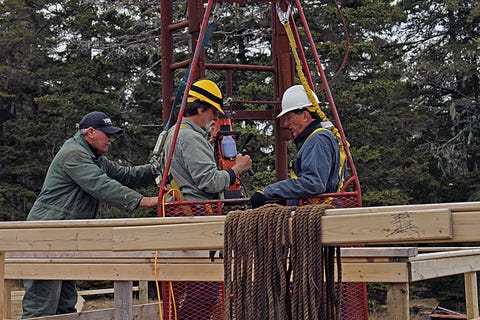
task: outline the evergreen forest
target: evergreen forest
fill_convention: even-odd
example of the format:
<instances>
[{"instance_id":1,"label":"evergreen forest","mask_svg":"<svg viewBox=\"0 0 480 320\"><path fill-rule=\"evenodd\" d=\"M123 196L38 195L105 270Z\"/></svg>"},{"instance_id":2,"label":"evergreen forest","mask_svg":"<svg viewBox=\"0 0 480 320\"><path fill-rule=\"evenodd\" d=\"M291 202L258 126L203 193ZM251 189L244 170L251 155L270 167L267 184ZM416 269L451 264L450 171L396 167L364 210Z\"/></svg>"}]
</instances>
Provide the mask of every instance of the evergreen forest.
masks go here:
<instances>
[{"instance_id":1,"label":"evergreen forest","mask_svg":"<svg viewBox=\"0 0 480 320\"><path fill-rule=\"evenodd\" d=\"M340 116L360 179L364 206L480 201L480 3L476 0L332 0L303 0L302 4ZM49 164L65 140L75 133L77 124L85 113L95 110L106 112L125 132L108 154L108 158L124 165L137 165L149 162L154 145L168 115L162 114L162 49L160 43L160 0L0 0L0 114L11 114L15 118L0 122L0 221L24 220L42 186ZM263 2L225 3L216 7L216 27L205 49L206 61L215 63L271 64L271 45L270 4ZM275 180L273 123L250 120L232 124L243 132L254 131L255 138L248 150L254 162L255 175L246 181L247 194ZM234 74L233 98L239 100L265 100L272 95L272 78L263 74L243 72ZM463 288L458 278L426 285L430 291L442 296L446 307L457 308ZM155 216L157 212L143 209L130 213L105 205L101 217L134 217ZM188 58L189 36L184 31L175 38L175 61ZM185 20L187 1L172 0L174 21ZM221 85L225 82L225 74L214 69L206 75ZM153 187L141 193L152 195L159 192ZM381 296L381 288L375 287L370 291ZM178 71L177 87L185 73ZM258 108L248 104L239 107L249 109ZM316 85L321 88L320 79L315 75ZM289 145L289 152L293 155L294 147ZM326 98L318 91L321 100Z\"/></svg>"}]
</instances>

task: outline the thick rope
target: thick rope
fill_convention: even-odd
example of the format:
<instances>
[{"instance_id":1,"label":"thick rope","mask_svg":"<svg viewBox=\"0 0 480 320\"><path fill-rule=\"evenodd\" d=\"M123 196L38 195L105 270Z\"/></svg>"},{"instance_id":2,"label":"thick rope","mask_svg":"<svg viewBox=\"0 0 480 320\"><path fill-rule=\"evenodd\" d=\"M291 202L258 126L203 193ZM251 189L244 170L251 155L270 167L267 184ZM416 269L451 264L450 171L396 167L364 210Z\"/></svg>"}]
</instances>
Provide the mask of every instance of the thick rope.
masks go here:
<instances>
[{"instance_id":1,"label":"thick rope","mask_svg":"<svg viewBox=\"0 0 480 320\"><path fill-rule=\"evenodd\" d=\"M276 205L267 205L260 208L241 211L232 211L227 216L225 224L224 262L225 286L225 319L258 319L289 320L298 319L341 320L341 283L340 252L338 247L323 246L321 242L321 220L325 210L331 205L313 205L298 207L288 207ZM335 274L339 275L336 283Z\"/></svg>"}]
</instances>

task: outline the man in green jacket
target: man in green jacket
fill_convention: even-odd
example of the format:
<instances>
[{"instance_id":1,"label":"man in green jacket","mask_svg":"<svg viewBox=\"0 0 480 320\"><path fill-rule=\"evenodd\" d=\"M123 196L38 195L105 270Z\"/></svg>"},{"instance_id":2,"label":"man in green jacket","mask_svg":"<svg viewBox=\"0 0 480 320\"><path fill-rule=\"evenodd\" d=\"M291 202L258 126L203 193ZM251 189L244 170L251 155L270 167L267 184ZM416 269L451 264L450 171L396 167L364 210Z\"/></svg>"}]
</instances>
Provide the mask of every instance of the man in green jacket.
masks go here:
<instances>
[{"instance_id":1,"label":"man in green jacket","mask_svg":"<svg viewBox=\"0 0 480 320\"><path fill-rule=\"evenodd\" d=\"M108 160L104 154L108 152L110 147L115 140L115 135L124 132L121 128L113 126L111 119L103 112L95 111L89 113L83 117L79 124L79 131L71 138L66 141L54 158L49 168L42 189L29 213L27 220L63 220L92 219L97 217L102 202L106 202L123 210L131 211L139 207L153 207L158 205L158 197L146 197L130 188L146 186L154 183L155 176L150 164L130 167L123 167L112 161ZM24 280L25 293L22 305L23 309L23 319L66 313L76 312L77 293L75 281L49 280Z\"/></svg>"}]
</instances>

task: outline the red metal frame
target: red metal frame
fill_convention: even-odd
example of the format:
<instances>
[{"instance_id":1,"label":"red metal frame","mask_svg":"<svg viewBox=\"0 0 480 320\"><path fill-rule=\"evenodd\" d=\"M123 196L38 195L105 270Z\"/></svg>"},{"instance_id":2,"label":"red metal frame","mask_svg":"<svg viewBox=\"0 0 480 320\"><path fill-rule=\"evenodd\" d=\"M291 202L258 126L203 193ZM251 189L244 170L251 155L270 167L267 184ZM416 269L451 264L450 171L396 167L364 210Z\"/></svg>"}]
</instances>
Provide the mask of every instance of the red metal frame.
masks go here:
<instances>
[{"instance_id":1,"label":"red metal frame","mask_svg":"<svg viewBox=\"0 0 480 320\"><path fill-rule=\"evenodd\" d=\"M274 120L274 140L276 179L281 181L288 176L287 142L289 134L282 126L281 122L274 117L280 110L280 102L282 93L295 82L295 67L290 52L288 38L282 25L277 17L276 0L261 2L270 2L271 6L272 51L272 65L263 66L255 65L212 63L206 63L203 55L199 51L208 20L211 14L214 1L194 0L188 0L188 20L173 23L172 0L161 0L162 85L163 107L163 114L168 115L171 111L174 98L174 71L179 68L191 68L190 74L185 91L188 91L194 79L204 76L207 69L225 70L227 74L226 79L226 93L231 96L233 84L232 70L245 70L267 72L272 72L274 79L274 95L271 100L257 101L233 101L234 104L247 103L262 105L267 104L274 105L274 110L245 110L239 111L231 110L234 120ZM357 194L359 201L358 205L361 206L361 192L356 170L332 95L301 5L300 0L295 0L295 5L315 60L315 64L320 75L323 87L336 125L347 153L348 167L353 178L346 186L350 186ZM173 33L187 27L191 38L190 44L196 43L196 50L191 49L191 57L188 61L174 62ZM300 38L297 31L293 15L290 15L290 24L294 33L298 48L309 84L314 87L308 68ZM228 0L216 2L220 3L250 3L245 0ZM184 96L178 119L183 117L185 98ZM173 155L173 149L167 160ZM283 4L291 4L285 0ZM168 117L164 117L165 122Z\"/></svg>"},{"instance_id":2,"label":"red metal frame","mask_svg":"<svg viewBox=\"0 0 480 320\"><path fill-rule=\"evenodd\" d=\"M267 66L213 63L206 62L204 56L200 51L200 45L204 38L208 22L213 8L214 0L188 0L188 20L174 23L172 12L172 0L161 0L162 81L163 115L170 115L175 92L175 83L174 74L177 69L190 67L190 72L184 92L188 92L194 79L202 78L208 69L217 70L224 70L226 74L226 92L228 96L232 96L233 80L232 71L237 70L246 70L272 73L274 79L273 96L270 100L258 101L232 101L236 105L243 103L262 105L274 105L274 110L231 110L234 120L274 120L274 139L276 179L281 180L287 178L287 141L290 137L289 133L281 126L280 120L275 118L280 110L281 96L286 89L295 83L295 66L290 51L290 45L284 28L277 17L276 0L266 0L260 2L270 2L271 12L272 48L272 64ZM341 191L336 193L324 194L318 197L317 202L334 197L334 204L350 207L358 207L362 206L360 185L356 170L336 107L321 63L301 5L300 0L295 0L295 5L312 52L317 70L320 75L323 88L328 101L335 125L339 131L347 155L349 176ZM212 209L208 214L217 215L225 214L225 207L245 205L246 199L229 199L227 200L197 201L181 201L169 202L164 213L159 205L159 216L174 214L187 206L191 208L188 212L194 212L193 208L204 206ZM196 49L190 48L190 59L178 62L174 61L173 33L187 27L191 38L190 44L196 44ZM299 35L292 14L289 19L309 85L314 88ZM174 133L172 149L167 156L165 172L169 170L179 130L178 125ZM159 196L162 201L166 190L165 186L167 175L163 176ZM186 103L186 96L184 95L178 116L177 122L181 121ZM218 3L252 3L247 0L219 0ZM369 319L366 304L363 308L364 319ZM292 4L286 0L282 0L282 6ZM359 284L362 288L365 296L365 284ZM311 199L307 199L301 203L307 204ZM164 124L168 117L164 116Z\"/></svg>"}]
</instances>

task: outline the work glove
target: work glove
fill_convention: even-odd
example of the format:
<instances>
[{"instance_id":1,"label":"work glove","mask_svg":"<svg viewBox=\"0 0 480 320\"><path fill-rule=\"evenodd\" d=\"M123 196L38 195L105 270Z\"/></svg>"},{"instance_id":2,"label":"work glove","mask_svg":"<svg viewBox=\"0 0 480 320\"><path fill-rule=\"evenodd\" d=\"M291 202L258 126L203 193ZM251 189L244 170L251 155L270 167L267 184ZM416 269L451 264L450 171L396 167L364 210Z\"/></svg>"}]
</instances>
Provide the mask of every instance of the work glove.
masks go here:
<instances>
[{"instance_id":1,"label":"work glove","mask_svg":"<svg viewBox=\"0 0 480 320\"><path fill-rule=\"evenodd\" d=\"M266 201L266 198L263 191L259 190L257 190L251 197L249 201L251 207L254 209L264 205Z\"/></svg>"},{"instance_id":2,"label":"work glove","mask_svg":"<svg viewBox=\"0 0 480 320\"><path fill-rule=\"evenodd\" d=\"M150 161L150 168L152 175L157 176L162 175L162 166L157 155L153 155Z\"/></svg>"}]
</instances>

